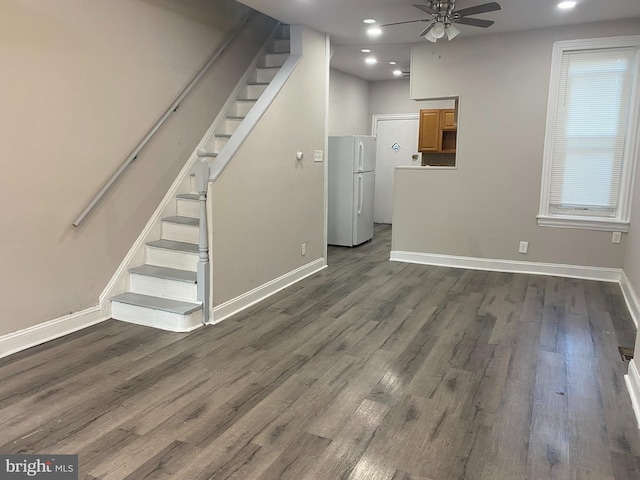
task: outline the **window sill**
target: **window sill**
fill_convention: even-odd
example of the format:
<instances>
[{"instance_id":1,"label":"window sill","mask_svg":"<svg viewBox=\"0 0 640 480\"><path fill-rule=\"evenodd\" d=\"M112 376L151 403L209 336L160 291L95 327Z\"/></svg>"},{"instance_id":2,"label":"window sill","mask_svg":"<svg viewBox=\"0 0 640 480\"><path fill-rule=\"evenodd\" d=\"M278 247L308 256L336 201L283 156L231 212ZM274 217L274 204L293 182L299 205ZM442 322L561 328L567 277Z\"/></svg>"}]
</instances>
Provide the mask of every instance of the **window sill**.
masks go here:
<instances>
[{"instance_id":1,"label":"window sill","mask_svg":"<svg viewBox=\"0 0 640 480\"><path fill-rule=\"evenodd\" d=\"M625 232L629 232L629 222L611 219L602 219L590 217L552 216L554 217L539 215L537 218L538 226L562 228L583 229L587 230Z\"/></svg>"}]
</instances>

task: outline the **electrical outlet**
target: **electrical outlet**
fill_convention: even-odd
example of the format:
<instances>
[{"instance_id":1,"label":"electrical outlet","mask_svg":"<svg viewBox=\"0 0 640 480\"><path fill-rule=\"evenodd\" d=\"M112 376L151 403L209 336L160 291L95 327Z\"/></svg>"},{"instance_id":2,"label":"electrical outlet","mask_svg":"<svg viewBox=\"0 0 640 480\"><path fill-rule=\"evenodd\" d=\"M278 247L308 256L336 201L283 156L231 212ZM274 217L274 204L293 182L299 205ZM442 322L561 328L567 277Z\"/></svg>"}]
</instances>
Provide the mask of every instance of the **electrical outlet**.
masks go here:
<instances>
[{"instance_id":1,"label":"electrical outlet","mask_svg":"<svg viewBox=\"0 0 640 480\"><path fill-rule=\"evenodd\" d=\"M617 244L621 243L621 232L613 232L612 235L612 243Z\"/></svg>"},{"instance_id":2,"label":"electrical outlet","mask_svg":"<svg viewBox=\"0 0 640 480\"><path fill-rule=\"evenodd\" d=\"M528 251L528 242L524 241L520 241L519 248L519 253L526 254Z\"/></svg>"},{"instance_id":3,"label":"electrical outlet","mask_svg":"<svg viewBox=\"0 0 640 480\"><path fill-rule=\"evenodd\" d=\"M306 242L305 242L301 244L301 255L304 256L306 255Z\"/></svg>"}]
</instances>

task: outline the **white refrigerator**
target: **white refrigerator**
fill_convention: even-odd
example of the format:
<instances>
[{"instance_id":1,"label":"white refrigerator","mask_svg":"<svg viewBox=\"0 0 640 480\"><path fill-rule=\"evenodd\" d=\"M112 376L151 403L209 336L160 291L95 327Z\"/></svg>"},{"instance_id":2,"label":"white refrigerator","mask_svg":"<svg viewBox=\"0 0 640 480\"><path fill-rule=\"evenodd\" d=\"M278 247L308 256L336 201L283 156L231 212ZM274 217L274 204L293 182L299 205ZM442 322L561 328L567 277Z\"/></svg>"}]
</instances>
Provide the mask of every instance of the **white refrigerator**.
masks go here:
<instances>
[{"instance_id":1,"label":"white refrigerator","mask_svg":"<svg viewBox=\"0 0 640 480\"><path fill-rule=\"evenodd\" d=\"M369 136L329 136L328 146L328 245L354 246L365 242L373 238L373 218L376 156L376 138Z\"/></svg>"}]
</instances>

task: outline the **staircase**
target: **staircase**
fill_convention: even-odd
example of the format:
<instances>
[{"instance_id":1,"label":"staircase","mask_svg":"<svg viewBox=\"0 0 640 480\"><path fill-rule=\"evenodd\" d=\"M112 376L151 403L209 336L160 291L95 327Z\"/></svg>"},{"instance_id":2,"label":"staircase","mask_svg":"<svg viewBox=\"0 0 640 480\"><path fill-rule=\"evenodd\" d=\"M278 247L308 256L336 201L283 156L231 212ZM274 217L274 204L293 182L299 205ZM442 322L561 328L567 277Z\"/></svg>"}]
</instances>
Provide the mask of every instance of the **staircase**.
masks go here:
<instances>
[{"instance_id":1,"label":"staircase","mask_svg":"<svg viewBox=\"0 0 640 480\"><path fill-rule=\"evenodd\" d=\"M175 213L161 219L161 238L146 243L144 247L144 264L128 269L128 291L111 298L112 318L171 331L184 332L190 331L202 325L204 317L201 303L197 299L197 282L196 275L199 256L199 199L195 187L195 179L193 173L187 183L189 191L178 194L175 199ZM280 26L276 31L253 66L226 105L223 115L205 145L215 158L223 149L289 56L290 43L288 26Z\"/></svg>"}]
</instances>

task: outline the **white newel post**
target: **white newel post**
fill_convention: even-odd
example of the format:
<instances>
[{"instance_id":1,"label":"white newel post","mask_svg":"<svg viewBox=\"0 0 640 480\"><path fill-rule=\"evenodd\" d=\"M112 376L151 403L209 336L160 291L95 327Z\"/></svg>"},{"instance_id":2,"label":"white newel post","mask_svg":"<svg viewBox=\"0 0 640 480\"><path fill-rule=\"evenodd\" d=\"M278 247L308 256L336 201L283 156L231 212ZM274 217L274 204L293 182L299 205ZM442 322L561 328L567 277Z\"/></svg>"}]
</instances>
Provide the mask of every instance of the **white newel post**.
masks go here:
<instances>
[{"instance_id":1,"label":"white newel post","mask_svg":"<svg viewBox=\"0 0 640 480\"><path fill-rule=\"evenodd\" d=\"M199 229L199 260L197 270L197 300L202 302L203 314L203 323L207 323L209 319L209 276L210 270L206 200L209 180L209 164L206 158L201 158L196 164L196 184L199 197L200 210Z\"/></svg>"}]
</instances>

